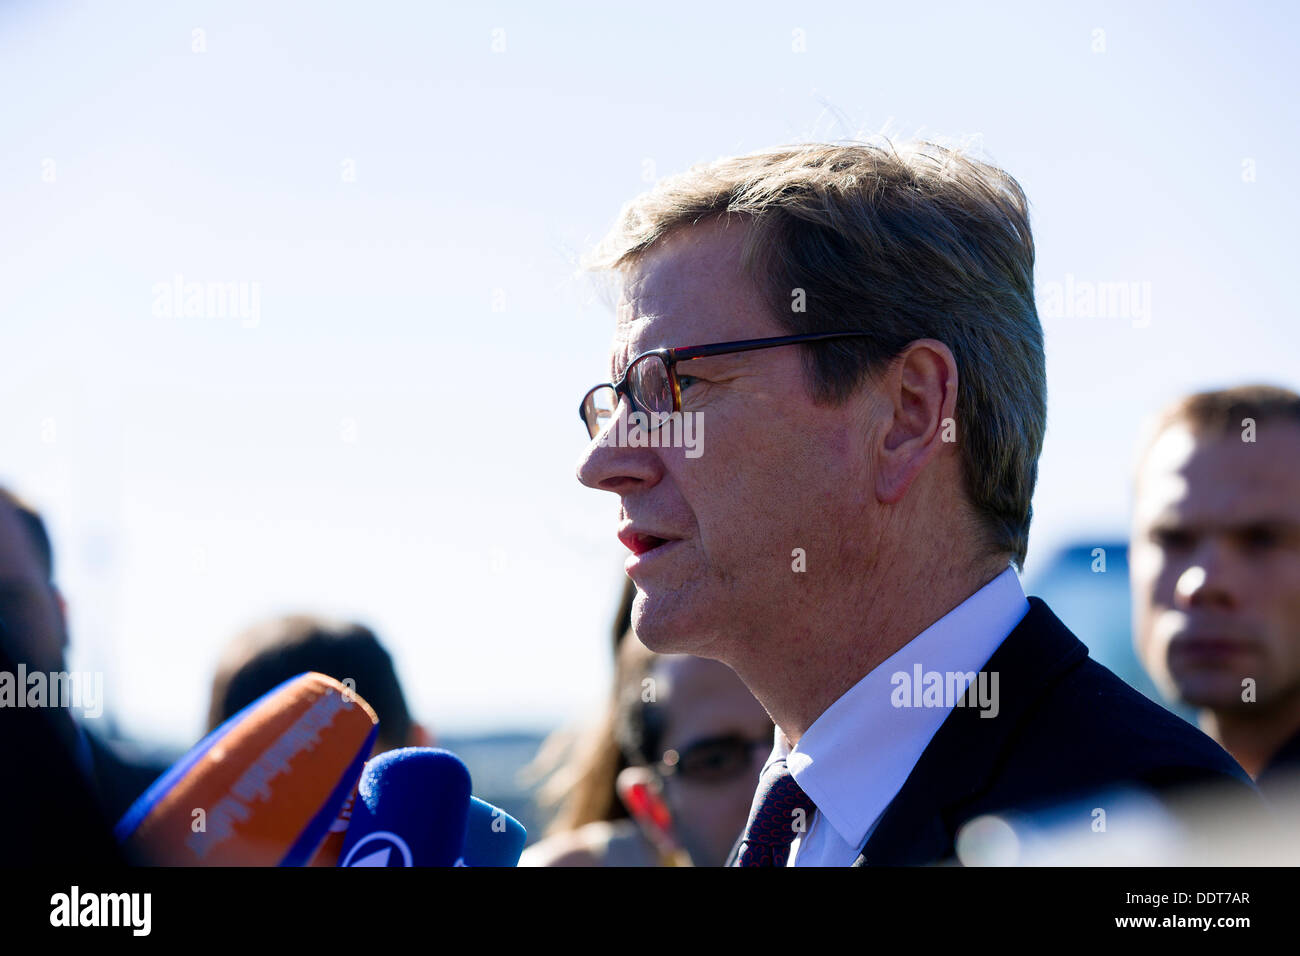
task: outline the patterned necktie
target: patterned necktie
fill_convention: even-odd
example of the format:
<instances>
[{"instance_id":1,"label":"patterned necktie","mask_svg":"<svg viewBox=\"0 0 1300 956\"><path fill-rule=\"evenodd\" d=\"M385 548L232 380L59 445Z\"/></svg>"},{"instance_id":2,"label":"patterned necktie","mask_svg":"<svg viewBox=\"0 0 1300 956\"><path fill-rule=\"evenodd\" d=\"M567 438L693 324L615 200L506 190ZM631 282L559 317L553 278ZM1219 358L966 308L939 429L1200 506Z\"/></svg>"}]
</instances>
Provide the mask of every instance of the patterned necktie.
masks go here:
<instances>
[{"instance_id":1,"label":"patterned necktie","mask_svg":"<svg viewBox=\"0 0 1300 956\"><path fill-rule=\"evenodd\" d=\"M761 778L734 867L783 867L787 864L791 845L796 835L806 830L807 817L816 806L797 784L784 759L780 759L768 767Z\"/></svg>"}]
</instances>

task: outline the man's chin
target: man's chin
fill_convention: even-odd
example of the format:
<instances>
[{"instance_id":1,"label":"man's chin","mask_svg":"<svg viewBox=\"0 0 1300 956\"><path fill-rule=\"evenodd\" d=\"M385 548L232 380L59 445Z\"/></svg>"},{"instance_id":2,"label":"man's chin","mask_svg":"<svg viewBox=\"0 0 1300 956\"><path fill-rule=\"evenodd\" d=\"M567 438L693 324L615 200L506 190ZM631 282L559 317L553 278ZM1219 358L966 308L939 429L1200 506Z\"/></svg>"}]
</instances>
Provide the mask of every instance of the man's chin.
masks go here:
<instances>
[{"instance_id":1,"label":"man's chin","mask_svg":"<svg viewBox=\"0 0 1300 956\"><path fill-rule=\"evenodd\" d=\"M639 640L649 649L660 654L689 654L697 656L709 656L705 651L716 626L706 615L698 613L690 606L691 602L678 593L656 594L652 591L642 591L639 586L631 615L633 630Z\"/></svg>"},{"instance_id":2,"label":"man's chin","mask_svg":"<svg viewBox=\"0 0 1300 956\"><path fill-rule=\"evenodd\" d=\"M658 654L690 654L694 656L704 656L701 652L700 641L692 639L691 632L670 626L653 623L635 624L632 629L638 639L650 650Z\"/></svg>"},{"instance_id":3,"label":"man's chin","mask_svg":"<svg viewBox=\"0 0 1300 956\"><path fill-rule=\"evenodd\" d=\"M1198 709L1206 709L1214 711L1233 711L1254 705L1243 700L1244 689L1237 678L1221 674L1194 674L1178 678L1176 683L1177 691L1176 696L1180 703Z\"/></svg>"}]
</instances>

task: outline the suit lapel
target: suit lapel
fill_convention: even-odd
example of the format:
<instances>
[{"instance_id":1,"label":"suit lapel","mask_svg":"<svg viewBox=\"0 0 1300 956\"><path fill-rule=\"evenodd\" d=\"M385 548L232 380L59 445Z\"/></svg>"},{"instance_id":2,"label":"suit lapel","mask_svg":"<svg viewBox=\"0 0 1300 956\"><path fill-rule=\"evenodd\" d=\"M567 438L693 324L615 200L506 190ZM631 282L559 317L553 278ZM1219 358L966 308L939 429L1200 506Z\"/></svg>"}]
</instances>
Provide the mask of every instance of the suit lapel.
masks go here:
<instances>
[{"instance_id":1,"label":"suit lapel","mask_svg":"<svg viewBox=\"0 0 1300 956\"><path fill-rule=\"evenodd\" d=\"M950 858L954 811L976 798L985 788L1011 735L1032 705L1060 675L1088 655L1085 647L1038 598L1031 597L1030 610L993 655L982 671L998 674L997 717L981 717L972 693L969 706L955 707L941 726L869 838L854 866L877 864L905 865Z\"/></svg>"}]
</instances>

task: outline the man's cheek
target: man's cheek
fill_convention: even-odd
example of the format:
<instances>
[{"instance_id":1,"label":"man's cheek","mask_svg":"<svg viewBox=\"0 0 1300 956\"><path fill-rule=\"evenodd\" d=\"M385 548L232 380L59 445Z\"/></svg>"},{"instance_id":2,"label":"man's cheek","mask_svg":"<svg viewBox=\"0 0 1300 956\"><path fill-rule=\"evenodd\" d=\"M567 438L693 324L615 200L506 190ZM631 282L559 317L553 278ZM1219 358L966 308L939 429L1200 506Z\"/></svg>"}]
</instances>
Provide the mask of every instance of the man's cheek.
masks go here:
<instances>
[{"instance_id":1,"label":"man's cheek","mask_svg":"<svg viewBox=\"0 0 1300 956\"><path fill-rule=\"evenodd\" d=\"M1150 579L1150 584L1145 593L1152 608L1158 610L1166 610L1174 606L1178 582L1187 567L1182 563L1162 562L1157 565Z\"/></svg>"},{"instance_id":2,"label":"man's cheek","mask_svg":"<svg viewBox=\"0 0 1300 956\"><path fill-rule=\"evenodd\" d=\"M1170 628L1162 625L1161 617L1162 609L1153 606L1148 608L1139 628L1139 657L1154 671L1169 671L1170 637Z\"/></svg>"},{"instance_id":3,"label":"man's cheek","mask_svg":"<svg viewBox=\"0 0 1300 956\"><path fill-rule=\"evenodd\" d=\"M1290 620L1300 626L1300 559L1289 556L1285 558L1264 562L1257 568L1247 568L1241 576L1243 592L1248 595L1252 602L1262 601L1272 596L1279 611L1289 616Z\"/></svg>"},{"instance_id":4,"label":"man's cheek","mask_svg":"<svg viewBox=\"0 0 1300 956\"><path fill-rule=\"evenodd\" d=\"M692 821L694 825L707 830L717 825L729 805L724 799L720 799L720 789L725 792L725 788L700 786L694 788L695 792L679 800L679 819Z\"/></svg>"},{"instance_id":5,"label":"man's cheek","mask_svg":"<svg viewBox=\"0 0 1300 956\"><path fill-rule=\"evenodd\" d=\"M1170 565L1161 549L1141 540L1146 533L1140 529L1133 532L1133 542L1130 547L1129 558L1134 589L1139 592L1155 587L1156 583Z\"/></svg>"}]
</instances>

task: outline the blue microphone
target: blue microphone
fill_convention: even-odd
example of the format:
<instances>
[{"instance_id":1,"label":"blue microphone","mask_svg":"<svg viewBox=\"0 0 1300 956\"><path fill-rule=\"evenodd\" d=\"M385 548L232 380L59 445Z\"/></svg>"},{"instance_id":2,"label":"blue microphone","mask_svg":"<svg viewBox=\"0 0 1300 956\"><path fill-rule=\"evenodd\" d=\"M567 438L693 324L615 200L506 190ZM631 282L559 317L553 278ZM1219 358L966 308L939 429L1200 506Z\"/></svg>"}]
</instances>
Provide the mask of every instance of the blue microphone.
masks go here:
<instances>
[{"instance_id":1,"label":"blue microphone","mask_svg":"<svg viewBox=\"0 0 1300 956\"><path fill-rule=\"evenodd\" d=\"M503 810L476 797L471 797L470 801L468 823L463 858L464 865L471 867L516 867L527 839L527 833L522 824Z\"/></svg>"},{"instance_id":2,"label":"blue microphone","mask_svg":"<svg viewBox=\"0 0 1300 956\"><path fill-rule=\"evenodd\" d=\"M339 859L340 867L449 867L457 864L464 852L472 782L466 766L456 755L442 749L410 747L379 754L366 764L357 787L357 795Z\"/></svg>"}]
</instances>

